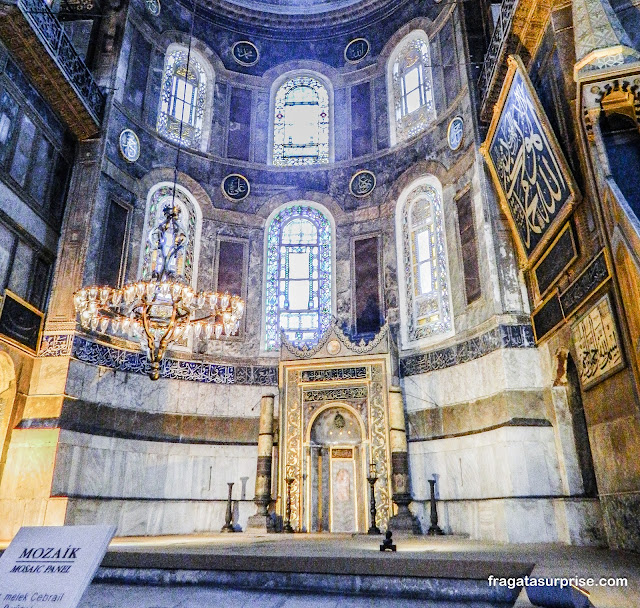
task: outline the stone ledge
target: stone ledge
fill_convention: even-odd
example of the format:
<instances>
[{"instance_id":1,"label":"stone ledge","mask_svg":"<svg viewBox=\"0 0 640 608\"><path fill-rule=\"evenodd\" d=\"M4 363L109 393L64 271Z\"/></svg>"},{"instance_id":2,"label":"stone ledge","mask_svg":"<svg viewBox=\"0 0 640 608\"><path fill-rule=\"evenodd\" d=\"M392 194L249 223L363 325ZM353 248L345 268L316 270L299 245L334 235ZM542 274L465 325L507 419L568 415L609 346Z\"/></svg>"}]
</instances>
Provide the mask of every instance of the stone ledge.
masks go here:
<instances>
[{"instance_id":1,"label":"stone ledge","mask_svg":"<svg viewBox=\"0 0 640 608\"><path fill-rule=\"evenodd\" d=\"M383 576L319 574L300 572L296 573L241 571L197 570L149 570L100 568L92 583L112 583L130 585L163 586L183 585L217 587L262 591L307 593L402 598L421 600L424 607L457 608L463 606L475 608L506 608L514 605L521 588L510 590L506 587L489 587L486 581L465 579L425 578Z\"/></svg>"}]
</instances>

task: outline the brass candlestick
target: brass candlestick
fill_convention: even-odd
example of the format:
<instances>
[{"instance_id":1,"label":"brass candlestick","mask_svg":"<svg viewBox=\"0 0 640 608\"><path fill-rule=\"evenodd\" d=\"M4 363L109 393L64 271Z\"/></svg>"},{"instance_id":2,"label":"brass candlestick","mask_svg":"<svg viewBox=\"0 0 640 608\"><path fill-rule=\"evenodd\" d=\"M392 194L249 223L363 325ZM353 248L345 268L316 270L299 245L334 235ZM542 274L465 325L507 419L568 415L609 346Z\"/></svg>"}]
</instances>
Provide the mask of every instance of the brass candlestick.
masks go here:
<instances>
[{"instance_id":1,"label":"brass candlestick","mask_svg":"<svg viewBox=\"0 0 640 608\"><path fill-rule=\"evenodd\" d=\"M369 476L366 478L370 485L370 504L371 524L368 530L368 535L377 535L382 533L376 524L376 512L377 512L375 496L375 484L378 478L375 463L370 464Z\"/></svg>"}]
</instances>

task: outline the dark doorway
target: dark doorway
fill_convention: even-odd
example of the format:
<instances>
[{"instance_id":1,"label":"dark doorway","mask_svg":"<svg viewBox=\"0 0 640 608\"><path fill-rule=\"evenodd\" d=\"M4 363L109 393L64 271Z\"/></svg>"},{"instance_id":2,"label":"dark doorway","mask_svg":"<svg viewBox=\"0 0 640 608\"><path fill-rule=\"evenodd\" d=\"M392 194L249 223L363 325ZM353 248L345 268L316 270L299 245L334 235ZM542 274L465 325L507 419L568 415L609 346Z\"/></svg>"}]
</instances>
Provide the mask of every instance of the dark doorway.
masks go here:
<instances>
[{"instance_id":1,"label":"dark doorway","mask_svg":"<svg viewBox=\"0 0 640 608\"><path fill-rule=\"evenodd\" d=\"M591 450L589 441L587 424L580 389L578 372L570 354L567 359L567 387L568 391L567 395L569 408L571 415L574 438L578 461L582 477L585 496L596 497L598 493Z\"/></svg>"}]
</instances>

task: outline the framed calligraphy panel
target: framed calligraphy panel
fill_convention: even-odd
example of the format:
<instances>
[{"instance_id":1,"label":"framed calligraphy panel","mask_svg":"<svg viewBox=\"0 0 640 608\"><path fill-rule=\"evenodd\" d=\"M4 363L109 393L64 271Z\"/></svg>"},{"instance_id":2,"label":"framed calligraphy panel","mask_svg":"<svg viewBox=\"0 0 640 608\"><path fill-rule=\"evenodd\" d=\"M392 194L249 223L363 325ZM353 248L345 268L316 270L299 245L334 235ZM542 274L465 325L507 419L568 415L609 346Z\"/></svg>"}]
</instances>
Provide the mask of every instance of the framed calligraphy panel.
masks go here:
<instances>
[{"instance_id":1,"label":"framed calligraphy panel","mask_svg":"<svg viewBox=\"0 0 640 608\"><path fill-rule=\"evenodd\" d=\"M579 192L544 111L519 57L510 55L507 62L509 67L486 140L481 147L499 194L500 202L512 228L523 268L529 269L540 257L548 244L565 222L579 198Z\"/></svg>"},{"instance_id":2,"label":"framed calligraphy panel","mask_svg":"<svg viewBox=\"0 0 640 608\"><path fill-rule=\"evenodd\" d=\"M349 186L349 189L352 195L359 198L368 196L374 190L376 183L376 177L371 171L365 170L361 170L354 174L351 179Z\"/></svg>"},{"instance_id":3,"label":"framed calligraphy panel","mask_svg":"<svg viewBox=\"0 0 640 608\"><path fill-rule=\"evenodd\" d=\"M531 315L535 343L538 344L565 321L558 294L556 289Z\"/></svg>"},{"instance_id":4,"label":"framed calligraphy panel","mask_svg":"<svg viewBox=\"0 0 640 608\"><path fill-rule=\"evenodd\" d=\"M620 370L625 364L622 353L620 340L612 310L608 293L603 297L573 325L571 330L582 387L588 389Z\"/></svg>"},{"instance_id":5,"label":"framed calligraphy panel","mask_svg":"<svg viewBox=\"0 0 640 608\"><path fill-rule=\"evenodd\" d=\"M238 202L247 198L250 192L250 184L246 177L239 174L230 174L224 178L221 184L222 194L228 199L233 202Z\"/></svg>"},{"instance_id":6,"label":"framed calligraphy panel","mask_svg":"<svg viewBox=\"0 0 640 608\"><path fill-rule=\"evenodd\" d=\"M536 281L539 296L543 296L560 278L568 267L577 259L578 255L574 234L570 223L567 223L544 253L533 269L533 274Z\"/></svg>"}]
</instances>

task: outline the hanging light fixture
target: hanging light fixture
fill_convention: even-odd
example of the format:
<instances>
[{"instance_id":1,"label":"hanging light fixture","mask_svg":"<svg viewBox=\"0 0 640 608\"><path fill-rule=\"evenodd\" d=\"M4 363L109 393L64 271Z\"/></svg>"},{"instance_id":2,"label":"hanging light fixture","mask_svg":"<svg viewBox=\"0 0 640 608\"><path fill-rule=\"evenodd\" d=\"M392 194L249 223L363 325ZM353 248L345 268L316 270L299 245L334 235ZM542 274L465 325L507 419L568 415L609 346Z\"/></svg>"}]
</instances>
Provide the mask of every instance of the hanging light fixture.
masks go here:
<instances>
[{"instance_id":1,"label":"hanging light fixture","mask_svg":"<svg viewBox=\"0 0 640 608\"><path fill-rule=\"evenodd\" d=\"M164 217L149 235L150 257L150 275L146 278L117 288L106 286L85 287L74 294L74 304L82 328L98 333L116 335L139 340L150 363L149 377L156 381L160 375L160 363L169 345L181 339L209 340L237 334L240 321L244 313L245 303L239 296L208 291L195 292L185 277L178 270L180 257L184 252L189 238L180 221L181 209L176 200L178 168L182 144L183 120L181 120L175 166L172 200L163 209ZM187 57L186 74L189 72L195 5L194 0Z\"/></svg>"}]
</instances>

